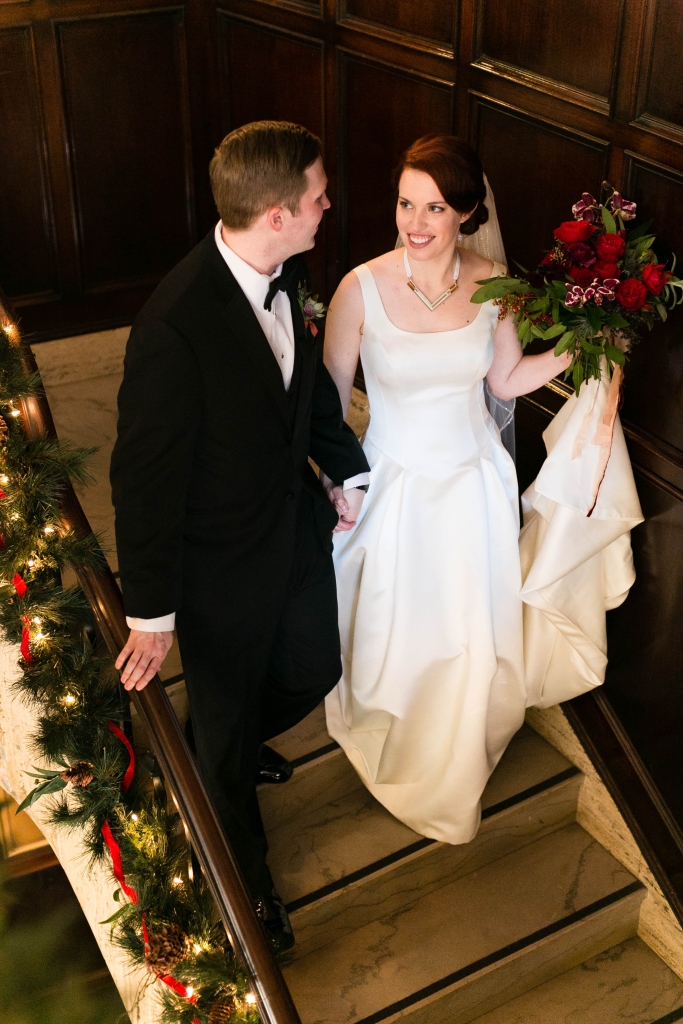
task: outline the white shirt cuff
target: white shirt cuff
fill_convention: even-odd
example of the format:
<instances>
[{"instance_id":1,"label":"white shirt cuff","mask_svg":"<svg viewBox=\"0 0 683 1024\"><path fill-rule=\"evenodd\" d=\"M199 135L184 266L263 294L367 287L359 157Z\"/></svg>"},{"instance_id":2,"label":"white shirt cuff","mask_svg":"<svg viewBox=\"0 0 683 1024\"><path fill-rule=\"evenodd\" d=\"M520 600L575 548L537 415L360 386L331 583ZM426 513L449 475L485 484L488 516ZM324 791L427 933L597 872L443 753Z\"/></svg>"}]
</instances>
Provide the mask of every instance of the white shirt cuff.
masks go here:
<instances>
[{"instance_id":1,"label":"white shirt cuff","mask_svg":"<svg viewBox=\"0 0 683 1024\"><path fill-rule=\"evenodd\" d=\"M363 472L343 482L343 490L351 489L363 485L370 485L370 474L367 472Z\"/></svg>"},{"instance_id":2,"label":"white shirt cuff","mask_svg":"<svg viewBox=\"0 0 683 1024\"><path fill-rule=\"evenodd\" d=\"M126 616L126 622L130 629L149 632L160 632L173 631L175 626L175 613L170 613L160 617L149 619L139 618Z\"/></svg>"}]
</instances>

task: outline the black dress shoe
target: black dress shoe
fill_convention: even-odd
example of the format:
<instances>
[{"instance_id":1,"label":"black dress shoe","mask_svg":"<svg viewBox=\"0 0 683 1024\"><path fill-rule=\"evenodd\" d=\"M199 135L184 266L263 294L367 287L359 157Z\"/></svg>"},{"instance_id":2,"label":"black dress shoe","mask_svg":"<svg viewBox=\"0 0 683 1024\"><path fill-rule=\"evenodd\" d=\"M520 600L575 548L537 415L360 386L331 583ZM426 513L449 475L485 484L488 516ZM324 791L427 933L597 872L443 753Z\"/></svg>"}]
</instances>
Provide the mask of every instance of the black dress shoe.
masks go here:
<instances>
[{"instance_id":1,"label":"black dress shoe","mask_svg":"<svg viewBox=\"0 0 683 1024\"><path fill-rule=\"evenodd\" d=\"M290 921L284 906L278 894L274 890L268 895L261 895L254 898L254 903L257 915L263 923L267 933L276 953L282 953L294 946L295 940Z\"/></svg>"},{"instance_id":2,"label":"black dress shoe","mask_svg":"<svg viewBox=\"0 0 683 1024\"><path fill-rule=\"evenodd\" d=\"M258 755L256 779L257 784L263 783L280 784L288 781L293 773L293 767L284 757L266 744L262 744L259 749Z\"/></svg>"}]
</instances>

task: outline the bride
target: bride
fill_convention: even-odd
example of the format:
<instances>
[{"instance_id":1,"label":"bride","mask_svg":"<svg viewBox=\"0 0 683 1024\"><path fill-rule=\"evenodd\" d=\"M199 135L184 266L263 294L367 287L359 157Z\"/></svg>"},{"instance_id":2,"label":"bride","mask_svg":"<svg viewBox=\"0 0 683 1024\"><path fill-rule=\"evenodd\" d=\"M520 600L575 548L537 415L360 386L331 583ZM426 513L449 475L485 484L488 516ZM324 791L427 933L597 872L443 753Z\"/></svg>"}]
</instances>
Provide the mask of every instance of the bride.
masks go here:
<instances>
[{"instance_id":1,"label":"bride","mask_svg":"<svg viewBox=\"0 0 683 1024\"><path fill-rule=\"evenodd\" d=\"M396 221L402 247L362 264L343 279L331 303L326 329L325 360L348 412L358 357L362 362L370 407L370 423L363 446L371 467L371 482L354 530L336 533L335 552L343 659L343 679L325 701L329 733L339 742L368 789L390 812L420 834L451 843L467 843L478 830L481 793L506 746L523 721L526 702L523 655L518 500L515 469L485 404L484 379L495 396L507 400L537 389L567 367L570 357L546 353L524 357L511 317L498 322L496 306L470 302L480 280L505 273L504 265L488 260L463 244L489 219L486 184L478 157L466 143L452 136L429 136L420 139L405 153L399 166ZM354 517L354 491L347 491L346 530Z\"/></svg>"}]
</instances>

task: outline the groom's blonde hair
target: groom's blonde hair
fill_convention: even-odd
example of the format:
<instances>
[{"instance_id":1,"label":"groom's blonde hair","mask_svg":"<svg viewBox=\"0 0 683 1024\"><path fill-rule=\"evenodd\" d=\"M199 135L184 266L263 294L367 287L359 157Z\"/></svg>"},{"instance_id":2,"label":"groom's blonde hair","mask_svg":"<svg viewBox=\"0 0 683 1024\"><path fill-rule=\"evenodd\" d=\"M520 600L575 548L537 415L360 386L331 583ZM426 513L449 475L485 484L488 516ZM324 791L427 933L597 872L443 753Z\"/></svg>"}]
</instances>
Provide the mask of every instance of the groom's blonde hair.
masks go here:
<instances>
[{"instance_id":1,"label":"groom's blonde hair","mask_svg":"<svg viewBox=\"0 0 683 1024\"><path fill-rule=\"evenodd\" d=\"M245 230L265 211L274 206L283 206L296 215L301 198L308 187L305 172L321 155L321 140L303 126L283 121L259 121L244 125L227 135L216 150L210 165L210 177L214 199L221 219L226 228L234 230Z\"/></svg>"}]
</instances>

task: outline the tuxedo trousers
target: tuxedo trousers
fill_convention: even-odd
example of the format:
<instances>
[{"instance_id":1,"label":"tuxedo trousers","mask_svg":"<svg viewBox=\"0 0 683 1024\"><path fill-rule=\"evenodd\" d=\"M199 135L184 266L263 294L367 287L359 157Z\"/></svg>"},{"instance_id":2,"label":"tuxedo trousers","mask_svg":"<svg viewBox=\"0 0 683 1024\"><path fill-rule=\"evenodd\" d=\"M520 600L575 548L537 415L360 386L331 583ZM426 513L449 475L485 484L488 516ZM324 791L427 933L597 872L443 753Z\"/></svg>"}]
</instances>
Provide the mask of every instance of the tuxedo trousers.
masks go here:
<instances>
[{"instance_id":1,"label":"tuxedo trousers","mask_svg":"<svg viewBox=\"0 0 683 1024\"><path fill-rule=\"evenodd\" d=\"M331 554L322 543L308 502L302 503L293 554L283 587L276 579L244 595L242 613L232 616L222 601L213 602L209 594L202 608L196 599L177 613L176 625L191 714L192 729L202 779L253 896L271 891L273 882L266 863L267 843L256 794L257 755L260 744L296 725L312 711L336 685L341 675L336 585Z\"/></svg>"}]
</instances>

